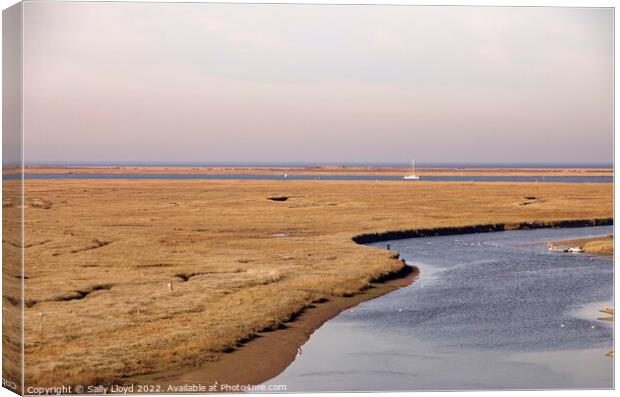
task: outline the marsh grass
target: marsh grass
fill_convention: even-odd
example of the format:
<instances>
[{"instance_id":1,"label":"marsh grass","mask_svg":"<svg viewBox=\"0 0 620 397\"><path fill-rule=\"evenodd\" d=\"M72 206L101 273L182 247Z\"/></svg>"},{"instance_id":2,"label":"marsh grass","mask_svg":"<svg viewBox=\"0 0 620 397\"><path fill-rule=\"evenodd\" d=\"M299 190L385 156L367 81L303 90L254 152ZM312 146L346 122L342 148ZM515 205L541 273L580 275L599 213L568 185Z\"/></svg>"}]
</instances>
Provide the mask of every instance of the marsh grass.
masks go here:
<instances>
[{"instance_id":1,"label":"marsh grass","mask_svg":"<svg viewBox=\"0 0 620 397\"><path fill-rule=\"evenodd\" d=\"M490 224L612 217L612 185L601 184L413 183L386 182L284 181L26 180L26 269L25 350L26 384L41 386L122 382L129 376L197 366L233 351L259 334L283 327L308 306L338 296L350 296L369 287L370 282L402 268L403 264L392 252L355 244L351 239L355 234L406 229ZM4 290L4 306L14 308L16 289ZM13 255L19 244L8 237L2 244L6 255ZM5 346L16 347L19 339L5 333ZM526 206L520 205L526 195L544 198ZM5 269L5 279L18 276L18 269ZM6 200L4 211L18 211L13 201ZM290 197L286 202L271 201L268 197ZM164 287L172 282L172 291Z\"/></svg>"},{"instance_id":2,"label":"marsh grass","mask_svg":"<svg viewBox=\"0 0 620 397\"><path fill-rule=\"evenodd\" d=\"M613 237L610 236L608 237L586 243L583 248L586 252L598 254L608 255L612 255L614 251L613 241Z\"/></svg>"}]
</instances>

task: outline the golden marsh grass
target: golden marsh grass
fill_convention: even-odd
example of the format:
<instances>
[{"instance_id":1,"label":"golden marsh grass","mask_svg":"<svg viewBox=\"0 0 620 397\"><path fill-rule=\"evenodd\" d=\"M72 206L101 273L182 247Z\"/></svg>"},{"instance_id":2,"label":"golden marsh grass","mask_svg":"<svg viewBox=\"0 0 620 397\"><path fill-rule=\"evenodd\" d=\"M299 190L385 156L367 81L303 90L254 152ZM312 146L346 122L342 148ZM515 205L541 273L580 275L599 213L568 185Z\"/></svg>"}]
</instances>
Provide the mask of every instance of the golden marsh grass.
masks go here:
<instances>
[{"instance_id":1,"label":"golden marsh grass","mask_svg":"<svg viewBox=\"0 0 620 397\"><path fill-rule=\"evenodd\" d=\"M122 382L125 377L198 366L214 360L260 332L279 327L312 302L356 293L367 286L370 280L399 269L403 264L387 251L355 244L350 238L356 234L394 230L534 221L604 218L612 216L612 185L604 184L367 182L341 181L26 180L25 219L26 302L25 317L25 360L27 385L86 384L104 382ZM5 234L2 249L12 251L11 234ZM10 306L12 290L4 290L4 306ZM20 210L13 202L4 207L5 214ZM287 201L269 201L272 196L288 197Z\"/></svg>"}]
</instances>

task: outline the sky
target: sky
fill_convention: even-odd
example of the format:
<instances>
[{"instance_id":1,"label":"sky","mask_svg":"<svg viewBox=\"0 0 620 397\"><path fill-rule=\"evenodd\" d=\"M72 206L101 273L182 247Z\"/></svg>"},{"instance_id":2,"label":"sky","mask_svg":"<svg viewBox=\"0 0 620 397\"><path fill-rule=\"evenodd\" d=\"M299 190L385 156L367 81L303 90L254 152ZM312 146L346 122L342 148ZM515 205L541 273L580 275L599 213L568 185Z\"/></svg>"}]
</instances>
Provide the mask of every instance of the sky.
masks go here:
<instances>
[{"instance_id":1,"label":"sky","mask_svg":"<svg viewBox=\"0 0 620 397\"><path fill-rule=\"evenodd\" d=\"M460 162L611 163L613 159L613 11L609 9L526 7L338 6L147 3L98 3L26 2L24 8L24 126L26 162L272 162L358 163L407 162L414 156L418 163Z\"/></svg>"}]
</instances>

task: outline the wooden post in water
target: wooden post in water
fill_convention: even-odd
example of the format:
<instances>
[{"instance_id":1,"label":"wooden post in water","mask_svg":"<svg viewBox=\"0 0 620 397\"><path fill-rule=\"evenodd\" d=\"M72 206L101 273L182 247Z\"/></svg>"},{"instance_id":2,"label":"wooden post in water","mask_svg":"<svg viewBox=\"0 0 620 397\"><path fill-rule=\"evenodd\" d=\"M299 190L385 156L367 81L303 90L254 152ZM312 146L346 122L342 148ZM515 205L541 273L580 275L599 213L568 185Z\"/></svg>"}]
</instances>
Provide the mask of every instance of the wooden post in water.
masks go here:
<instances>
[{"instance_id":1,"label":"wooden post in water","mask_svg":"<svg viewBox=\"0 0 620 397\"><path fill-rule=\"evenodd\" d=\"M391 248L390 244L388 242L387 247L388 252Z\"/></svg>"}]
</instances>

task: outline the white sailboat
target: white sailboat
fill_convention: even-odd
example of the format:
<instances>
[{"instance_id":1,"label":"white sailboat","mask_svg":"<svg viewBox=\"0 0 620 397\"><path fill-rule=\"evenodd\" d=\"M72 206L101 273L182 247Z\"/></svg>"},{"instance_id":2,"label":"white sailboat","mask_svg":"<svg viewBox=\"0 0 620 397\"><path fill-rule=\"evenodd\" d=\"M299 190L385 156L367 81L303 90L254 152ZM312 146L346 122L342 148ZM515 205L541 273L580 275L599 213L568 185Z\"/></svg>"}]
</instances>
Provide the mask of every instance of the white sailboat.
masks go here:
<instances>
[{"instance_id":1,"label":"white sailboat","mask_svg":"<svg viewBox=\"0 0 620 397\"><path fill-rule=\"evenodd\" d=\"M415 174L415 161L416 160L412 159L412 170L411 174L407 175L403 177L406 180L418 180L421 178Z\"/></svg>"}]
</instances>

